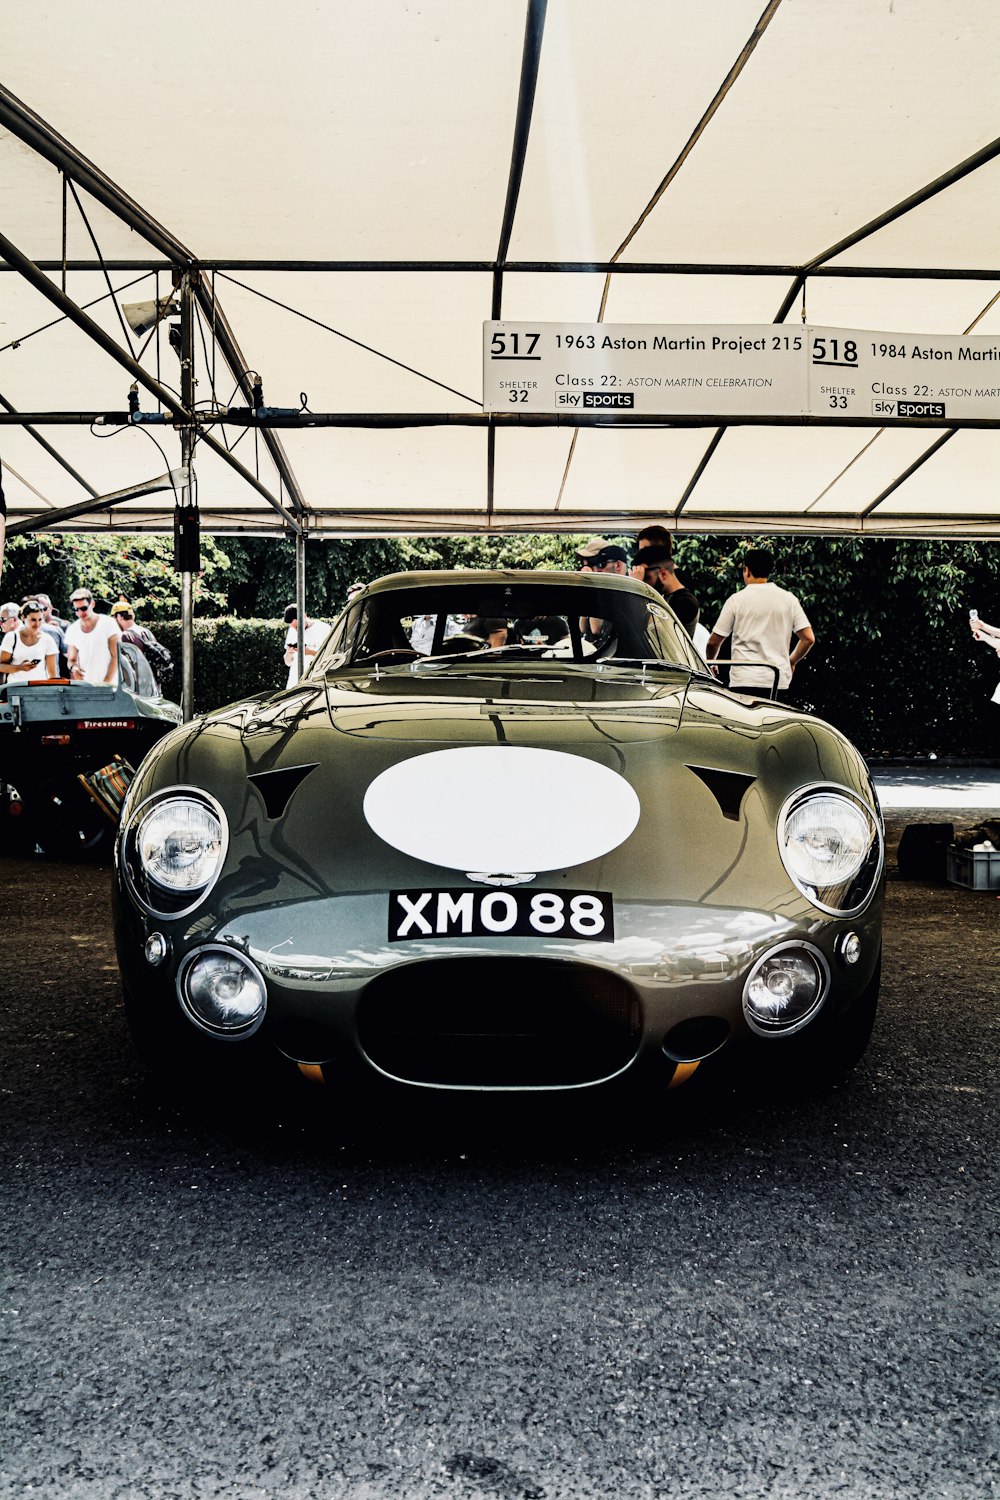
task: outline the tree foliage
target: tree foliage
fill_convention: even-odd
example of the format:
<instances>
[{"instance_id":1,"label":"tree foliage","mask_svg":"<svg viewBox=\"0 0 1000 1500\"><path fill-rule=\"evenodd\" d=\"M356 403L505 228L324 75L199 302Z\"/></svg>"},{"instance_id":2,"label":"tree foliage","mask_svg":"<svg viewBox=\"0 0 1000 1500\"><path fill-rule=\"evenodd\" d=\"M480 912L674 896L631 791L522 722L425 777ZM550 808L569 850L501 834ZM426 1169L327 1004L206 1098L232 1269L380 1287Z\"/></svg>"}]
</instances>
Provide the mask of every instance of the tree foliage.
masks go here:
<instances>
[{"instance_id":1,"label":"tree foliage","mask_svg":"<svg viewBox=\"0 0 1000 1500\"><path fill-rule=\"evenodd\" d=\"M818 642L796 674L793 696L839 727L868 755L996 755L1000 708L988 701L1000 671L995 653L971 638L967 610L975 606L986 619L1000 623L1000 549L983 542L866 538L695 538L680 541L676 550L678 572L702 599L702 619L710 628L725 597L740 586L739 558L749 544L766 547L776 556L772 580L800 596L815 631Z\"/></svg>"},{"instance_id":2,"label":"tree foliage","mask_svg":"<svg viewBox=\"0 0 1000 1500\"><path fill-rule=\"evenodd\" d=\"M81 586L92 589L99 606L113 603L122 595L129 599L145 622L175 617L180 612L180 576L173 568L173 538L156 535L119 535L105 536L44 532L10 539L7 545L2 584L3 597L18 600L35 589L49 594L58 613L65 614L70 593ZM229 557L217 541L205 535L201 540L202 569L195 582L196 613L213 614L228 610Z\"/></svg>"},{"instance_id":3,"label":"tree foliage","mask_svg":"<svg viewBox=\"0 0 1000 1500\"><path fill-rule=\"evenodd\" d=\"M575 568L574 547L586 538L560 534L498 537L410 537L308 542L306 552L308 612L316 617L331 617L343 607L349 585L357 580L365 584L389 573L419 569L466 567ZM244 617L277 617L295 597L295 550L293 541L267 538L239 538L225 541L230 560L230 611Z\"/></svg>"}]
</instances>

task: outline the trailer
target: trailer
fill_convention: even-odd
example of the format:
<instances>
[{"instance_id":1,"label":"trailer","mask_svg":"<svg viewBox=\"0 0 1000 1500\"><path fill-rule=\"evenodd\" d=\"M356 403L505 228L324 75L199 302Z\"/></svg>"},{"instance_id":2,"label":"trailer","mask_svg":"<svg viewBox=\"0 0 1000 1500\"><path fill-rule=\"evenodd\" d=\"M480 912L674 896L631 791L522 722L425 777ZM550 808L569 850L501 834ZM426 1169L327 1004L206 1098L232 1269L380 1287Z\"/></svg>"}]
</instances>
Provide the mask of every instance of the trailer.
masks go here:
<instances>
[{"instance_id":1,"label":"trailer","mask_svg":"<svg viewBox=\"0 0 1000 1500\"><path fill-rule=\"evenodd\" d=\"M118 756L136 769L151 746L182 721L181 707L144 689L156 688L148 674L134 665L123 674L136 686L109 686L59 680L35 684L9 682L0 692L0 843L19 852L40 852L58 859L95 855L109 849L115 833L114 823L78 779L98 771Z\"/></svg>"}]
</instances>

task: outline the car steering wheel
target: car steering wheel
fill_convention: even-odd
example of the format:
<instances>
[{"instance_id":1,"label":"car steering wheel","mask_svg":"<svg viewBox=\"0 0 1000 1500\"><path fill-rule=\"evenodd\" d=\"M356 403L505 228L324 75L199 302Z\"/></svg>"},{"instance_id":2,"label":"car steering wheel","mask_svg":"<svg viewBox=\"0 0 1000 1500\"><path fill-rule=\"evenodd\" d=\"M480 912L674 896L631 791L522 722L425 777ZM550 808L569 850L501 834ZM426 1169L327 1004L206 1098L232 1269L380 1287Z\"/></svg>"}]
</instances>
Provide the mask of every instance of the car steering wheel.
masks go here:
<instances>
[{"instance_id":1,"label":"car steering wheel","mask_svg":"<svg viewBox=\"0 0 1000 1500\"><path fill-rule=\"evenodd\" d=\"M400 647L385 648L369 655L359 664L364 665L371 662L385 661L388 657L400 662L420 657L422 653L412 648Z\"/></svg>"},{"instance_id":2,"label":"car steering wheel","mask_svg":"<svg viewBox=\"0 0 1000 1500\"><path fill-rule=\"evenodd\" d=\"M465 633L457 633L447 637L441 642L440 646L433 654L437 657L443 656L468 654L474 651L487 651L487 644L483 638Z\"/></svg>"}]
</instances>

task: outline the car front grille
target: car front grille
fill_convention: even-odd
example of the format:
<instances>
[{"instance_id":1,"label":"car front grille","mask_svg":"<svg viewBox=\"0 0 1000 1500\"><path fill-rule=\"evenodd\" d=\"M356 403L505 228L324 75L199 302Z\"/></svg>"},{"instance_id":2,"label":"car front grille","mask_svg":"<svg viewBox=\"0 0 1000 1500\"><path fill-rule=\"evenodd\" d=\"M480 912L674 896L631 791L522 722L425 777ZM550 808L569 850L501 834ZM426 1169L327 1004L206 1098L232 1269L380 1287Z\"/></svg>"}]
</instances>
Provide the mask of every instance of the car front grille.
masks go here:
<instances>
[{"instance_id":1,"label":"car front grille","mask_svg":"<svg viewBox=\"0 0 1000 1500\"><path fill-rule=\"evenodd\" d=\"M639 1003L630 987L613 972L568 961L501 958L453 958L401 965L371 981L359 1003L358 1030L361 1047L374 1065L389 1075L408 1082L458 1088L549 1088L581 1086L611 1077L630 1063L638 1048L640 1025Z\"/></svg>"}]
</instances>

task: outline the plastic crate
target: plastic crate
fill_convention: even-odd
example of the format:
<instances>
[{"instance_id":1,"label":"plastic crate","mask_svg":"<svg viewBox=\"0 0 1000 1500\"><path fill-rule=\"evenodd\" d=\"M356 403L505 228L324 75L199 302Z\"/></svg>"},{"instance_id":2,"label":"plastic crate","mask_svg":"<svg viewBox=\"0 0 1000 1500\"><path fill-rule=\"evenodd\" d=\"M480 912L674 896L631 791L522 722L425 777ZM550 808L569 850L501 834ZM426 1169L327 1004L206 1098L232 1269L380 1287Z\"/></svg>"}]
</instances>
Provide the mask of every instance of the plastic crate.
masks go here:
<instances>
[{"instance_id":1,"label":"plastic crate","mask_svg":"<svg viewBox=\"0 0 1000 1500\"><path fill-rule=\"evenodd\" d=\"M1000 851L992 850L979 851L952 846L947 849L947 878L949 882L975 890L1000 890Z\"/></svg>"}]
</instances>

